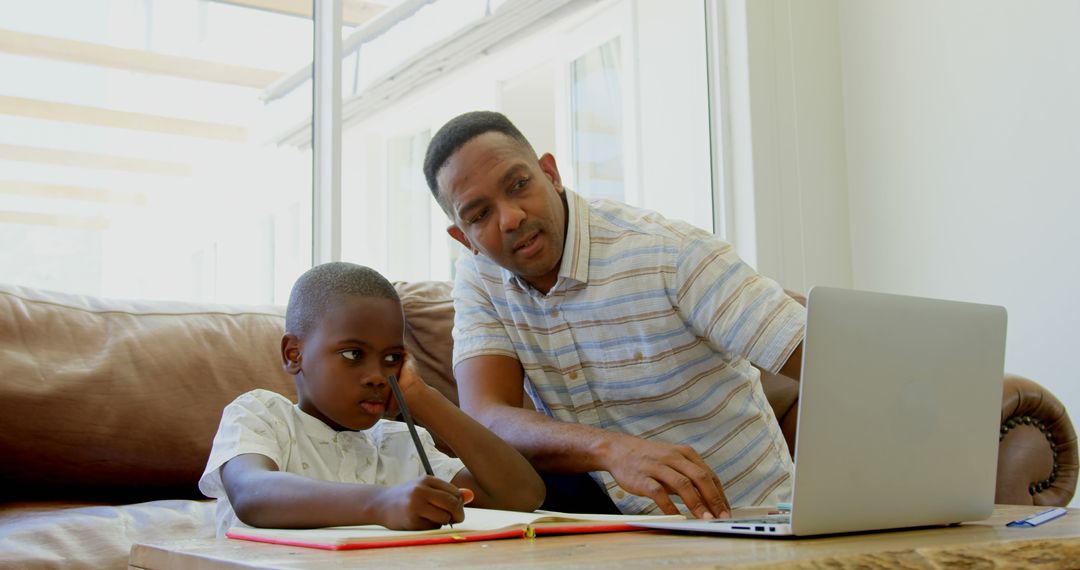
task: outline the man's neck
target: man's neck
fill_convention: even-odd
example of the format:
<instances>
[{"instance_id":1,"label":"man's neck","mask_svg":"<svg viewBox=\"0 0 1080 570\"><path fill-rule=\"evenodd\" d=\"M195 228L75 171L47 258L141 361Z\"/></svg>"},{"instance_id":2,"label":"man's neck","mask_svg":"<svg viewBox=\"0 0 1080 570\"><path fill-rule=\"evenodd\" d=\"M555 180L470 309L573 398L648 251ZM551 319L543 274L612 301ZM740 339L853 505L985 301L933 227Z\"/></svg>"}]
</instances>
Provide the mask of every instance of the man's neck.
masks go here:
<instances>
[{"instance_id":1,"label":"man's neck","mask_svg":"<svg viewBox=\"0 0 1080 570\"><path fill-rule=\"evenodd\" d=\"M523 277L520 278L533 288L542 294L546 295L554 286L557 282L566 248L570 240L568 229L570 216L569 211L567 191L564 186L564 191L559 193L564 210L563 245L563 250L554 268L553 272L536 279L531 280Z\"/></svg>"}]
</instances>

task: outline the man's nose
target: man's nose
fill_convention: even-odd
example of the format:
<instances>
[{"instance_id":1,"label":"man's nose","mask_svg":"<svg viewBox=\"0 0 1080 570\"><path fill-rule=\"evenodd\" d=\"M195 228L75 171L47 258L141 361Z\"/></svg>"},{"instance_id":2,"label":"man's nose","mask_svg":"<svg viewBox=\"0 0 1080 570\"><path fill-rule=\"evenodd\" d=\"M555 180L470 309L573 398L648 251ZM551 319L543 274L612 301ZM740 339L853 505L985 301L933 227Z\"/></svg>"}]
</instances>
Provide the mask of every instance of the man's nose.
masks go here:
<instances>
[{"instance_id":1,"label":"man's nose","mask_svg":"<svg viewBox=\"0 0 1080 570\"><path fill-rule=\"evenodd\" d=\"M500 226L501 230L505 232L512 232L518 229L527 216L523 209L517 206L510 206L501 207L499 216Z\"/></svg>"}]
</instances>

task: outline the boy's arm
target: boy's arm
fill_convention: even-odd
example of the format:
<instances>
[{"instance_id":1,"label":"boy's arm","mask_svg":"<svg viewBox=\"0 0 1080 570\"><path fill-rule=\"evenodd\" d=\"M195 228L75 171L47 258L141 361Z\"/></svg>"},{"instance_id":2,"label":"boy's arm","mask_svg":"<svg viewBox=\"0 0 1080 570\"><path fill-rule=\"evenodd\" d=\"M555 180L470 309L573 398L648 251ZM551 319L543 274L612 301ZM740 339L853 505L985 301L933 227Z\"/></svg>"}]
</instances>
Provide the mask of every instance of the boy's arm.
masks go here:
<instances>
[{"instance_id":1,"label":"boy's arm","mask_svg":"<svg viewBox=\"0 0 1080 570\"><path fill-rule=\"evenodd\" d=\"M440 393L420 379L410 355L401 373L402 390L412 413L426 428L438 434L466 466L451 480L454 485L474 491L475 497L470 504L479 507L532 512L542 504L545 494L543 481L525 458L507 443L462 411Z\"/></svg>"},{"instance_id":2,"label":"boy's arm","mask_svg":"<svg viewBox=\"0 0 1080 570\"><path fill-rule=\"evenodd\" d=\"M679 513L668 495L678 495L697 518L726 516L730 510L719 479L692 448L647 440L584 425L558 421L519 406L523 396L521 362L511 357L488 355L464 359L455 369L461 406L523 454L535 465L544 471L577 473L591 471L609 471L620 486L631 493L649 497L667 514Z\"/></svg>"},{"instance_id":3,"label":"boy's arm","mask_svg":"<svg viewBox=\"0 0 1080 570\"><path fill-rule=\"evenodd\" d=\"M389 528L414 530L436 528L449 522L461 522L464 518L462 493L451 484L434 477L426 476L393 487L323 481L281 471L271 459L263 455L249 453L236 456L221 466L221 480L237 517L247 525L270 528L305 528L365 524L378 524Z\"/></svg>"}]
</instances>

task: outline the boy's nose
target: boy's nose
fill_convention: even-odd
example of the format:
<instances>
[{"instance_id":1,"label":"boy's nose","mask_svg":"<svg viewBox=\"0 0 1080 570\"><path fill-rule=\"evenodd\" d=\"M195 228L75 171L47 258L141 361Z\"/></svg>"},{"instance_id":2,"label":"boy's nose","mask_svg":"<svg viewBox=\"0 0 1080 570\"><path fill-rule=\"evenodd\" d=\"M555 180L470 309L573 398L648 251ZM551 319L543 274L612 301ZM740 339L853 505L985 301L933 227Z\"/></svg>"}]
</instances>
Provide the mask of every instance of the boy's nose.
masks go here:
<instances>
[{"instance_id":1,"label":"boy's nose","mask_svg":"<svg viewBox=\"0 0 1080 570\"><path fill-rule=\"evenodd\" d=\"M379 373L373 373L366 376L363 382L365 386L374 387L382 387L388 385L388 380L383 376Z\"/></svg>"}]
</instances>

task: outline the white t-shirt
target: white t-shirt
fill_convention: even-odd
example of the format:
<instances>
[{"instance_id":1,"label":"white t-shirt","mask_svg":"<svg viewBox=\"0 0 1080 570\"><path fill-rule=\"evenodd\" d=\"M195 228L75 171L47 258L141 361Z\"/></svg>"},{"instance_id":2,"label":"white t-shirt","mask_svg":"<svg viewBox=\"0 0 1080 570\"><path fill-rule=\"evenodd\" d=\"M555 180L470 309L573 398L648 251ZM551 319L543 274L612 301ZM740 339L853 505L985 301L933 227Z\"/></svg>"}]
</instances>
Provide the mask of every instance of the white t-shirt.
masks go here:
<instances>
[{"instance_id":1,"label":"white t-shirt","mask_svg":"<svg viewBox=\"0 0 1080 570\"><path fill-rule=\"evenodd\" d=\"M199 482L199 489L206 496L217 499L216 523L219 537L232 526L246 526L236 516L221 482L220 469L227 461L239 455L253 453L263 455L275 462L279 470L325 481L392 486L420 477L424 471L406 425L398 421L381 420L366 431L335 431L320 420L306 413L282 395L262 389L243 394L225 408L206 468ZM465 466L462 462L437 450L429 433L418 426L418 432L436 477L449 481Z\"/></svg>"}]
</instances>

